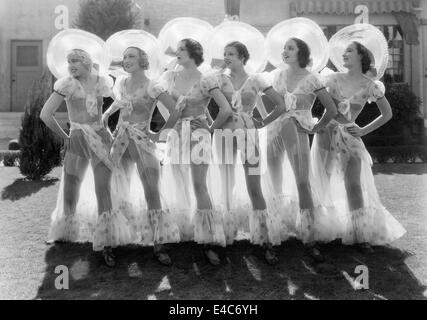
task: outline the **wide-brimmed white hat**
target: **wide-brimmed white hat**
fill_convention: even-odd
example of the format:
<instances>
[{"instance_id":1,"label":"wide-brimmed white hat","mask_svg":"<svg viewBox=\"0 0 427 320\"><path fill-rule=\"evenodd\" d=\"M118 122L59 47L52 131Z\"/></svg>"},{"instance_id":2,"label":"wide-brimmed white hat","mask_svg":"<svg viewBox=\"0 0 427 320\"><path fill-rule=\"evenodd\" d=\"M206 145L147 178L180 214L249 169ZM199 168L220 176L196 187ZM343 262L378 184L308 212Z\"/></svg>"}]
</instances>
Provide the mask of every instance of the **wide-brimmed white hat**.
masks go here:
<instances>
[{"instance_id":1,"label":"wide-brimmed white hat","mask_svg":"<svg viewBox=\"0 0 427 320\"><path fill-rule=\"evenodd\" d=\"M86 52L95 66L94 69L98 73L103 76L108 76L108 70L111 63L111 57L108 52L105 42L99 37L91 33L78 29L67 29L56 34L50 42L47 51L47 64L52 74L57 78L69 76L67 56L75 49L79 49Z\"/></svg>"},{"instance_id":2,"label":"wide-brimmed white hat","mask_svg":"<svg viewBox=\"0 0 427 320\"><path fill-rule=\"evenodd\" d=\"M120 66L120 63L123 59L123 54L128 47L136 47L142 50L147 54L149 63L149 69L145 72L149 78L156 78L163 72L163 54L161 51L159 42L155 36L143 30L123 30L112 35L107 39L106 44L115 65ZM111 70L113 75L117 76L119 74L126 74L126 72L120 67Z\"/></svg>"},{"instance_id":3,"label":"wide-brimmed white hat","mask_svg":"<svg viewBox=\"0 0 427 320\"><path fill-rule=\"evenodd\" d=\"M176 62L175 53L177 49L177 44L182 40L186 38L190 38L197 41L202 45L204 52L204 62L198 69L208 69L211 62L209 58L206 54L208 44L213 30L213 26L207 22L201 19L186 17L172 19L167 23L164 26L159 33L158 39L161 52L166 55L164 67L171 66Z\"/></svg>"},{"instance_id":4,"label":"wide-brimmed white hat","mask_svg":"<svg viewBox=\"0 0 427 320\"><path fill-rule=\"evenodd\" d=\"M215 27L211 37L208 52L208 56L215 60L223 60L224 56L224 49L227 44L234 41L238 41L244 44L249 51L250 57L245 67L246 72L251 73L261 72L265 69L267 62L267 57L265 47L265 37L259 30L249 24L237 21L226 21Z\"/></svg>"},{"instance_id":5,"label":"wide-brimmed white hat","mask_svg":"<svg viewBox=\"0 0 427 320\"><path fill-rule=\"evenodd\" d=\"M387 40L379 29L372 25L368 24L355 24L346 27L340 30L330 38L329 45L330 58L335 67L341 72L348 70L344 67L343 54L348 46L348 45L355 41L358 42L364 46L370 51L373 66L377 72L366 74L375 80L382 78L388 65L388 57L389 57Z\"/></svg>"},{"instance_id":6,"label":"wide-brimmed white hat","mask_svg":"<svg viewBox=\"0 0 427 320\"><path fill-rule=\"evenodd\" d=\"M266 39L266 49L269 62L277 68L284 68L285 64L282 58L282 54L285 43L291 38L297 38L305 42L309 47L312 61L307 68L315 72L320 72L326 65L329 59L328 42L321 27L315 22L306 18L298 17L283 21L275 25L268 33Z\"/></svg>"}]
</instances>

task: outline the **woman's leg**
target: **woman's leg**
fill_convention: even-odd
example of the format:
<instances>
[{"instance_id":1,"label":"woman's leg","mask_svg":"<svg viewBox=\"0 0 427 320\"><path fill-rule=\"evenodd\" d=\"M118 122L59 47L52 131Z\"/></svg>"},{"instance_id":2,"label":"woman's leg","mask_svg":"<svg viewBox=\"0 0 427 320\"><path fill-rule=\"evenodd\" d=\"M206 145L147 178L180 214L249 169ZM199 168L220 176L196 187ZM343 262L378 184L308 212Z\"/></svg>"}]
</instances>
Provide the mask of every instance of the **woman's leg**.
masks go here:
<instances>
[{"instance_id":1,"label":"woman's leg","mask_svg":"<svg viewBox=\"0 0 427 320\"><path fill-rule=\"evenodd\" d=\"M363 192L361 184L361 159L357 157L351 157L348 161L345 171L345 185L350 213L351 225L351 229L348 231L352 237L351 242L361 244L363 250L368 253L373 252L372 247L368 244L369 237L365 234L369 226L365 226L364 224L366 212L364 206Z\"/></svg>"},{"instance_id":2,"label":"woman's leg","mask_svg":"<svg viewBox=\"0 0 427 320\"><path fill-rule=\"evenodd\" d=\"M250 223L251 227L251 236L253 241L264 245L265 249L265 258L268 263L273 265L278 263L279 261L275 251L273 248L272 240L269 235L273 231L268 229L272 227L273 223L269 223L267 220L272 218L268 215L273 214L267 210L267 205L261 187L261 178L260 174L255 174L259 170L250 170L254 169L260 165L259 163L255 164L250 164L247 160L244 165L246 184L249 197L250 198L253 210ZM259 159L259 148L257 143L255 146L255 152L254 156Z\"/></svg>"},{"instance_id":3,"label":"woman's leg","mask_svg":"<svg viewBox=\"0 0 427 320\"><path fill-rule=\"evenodd\" d=\"M276 149L273 143L268 146L267 153L267 158L269 174L272 184L272 186L276 195L283 195L283 165L284 149Z\"/></svg>"},{"instance_id":4,"label":"woman's leg","mask_svg":"<svg viewBox=\"0 0 427 320\"><path fill-rule=\"evenodd\" d=\"M89 164L89 160L75 155L73 154L67 153L64 160L64 216L74 215L76 211L76 207L78 202L81 184ZM72 168L68 167L72 164Z\"/></svg>"},{"instance_id":5,"label":"woman's leg","mask_svg":"<svg viewBox=\"0 0 427 320\"><path fill-rule=\"evenodd\" d=\"M310 178L310 165L311 157L308 134L298 131L295 118L284 123L282 135L290 163L293 170L299 196L300 216L298 221L300 234L302 240L307 246L309 250L309 254L317 261L324 261L324 258L316 247L315 238L315 220L314 203Z\"/></svg>"},{"instance_id":6,"label":"woman's leg","mask_svg":"<svg viewBox=\"0 0 427 320\"><path fill-rule=\"evenodd\" d=\"M80 230L79 219L75 219L75 216L80 193L81 185L87 169L89 162L87 159L68 152L65 157L64 163L63 186L63 190L59 190L63 195L63 216L55 221L54 224L51 228L52 240L57 241L65 241L76 242L80 237Z\"/></svg>"},{"instance_id":7,"label":"woman's leg","mask_svg":"<svg viewBox=\"0 0 427 320\"><path fill-rule=\"evenodd\" d=\"M105 228L105 234L101 235L98 235L99 231L95 232L99 238L94 240L96 247L103 247L102 255L103 255L105 263L110 267L114 267L116 263L114 253L113 255L111 244L108 243L113 240L112 231L112 225L113 214L112 209L111 190L110 186L112 171L101 161L92 160L92 164L94 173L95 187L95 191L97 199L99 216L97 229L100 228Z\"/></svg>"},{"instance_id":8,"label":"woman's leg","mask_svg":"<svg viewBox=\"0 0 427 320\"><path fill-rule=\"evenodd\" d=\"M208 191L206 179L208 170L208 165L204 164L196 165L192 164L191 167L193 186L197 204L196 216L194 220L195 230L195 240L208 238L212 240L211 244L204 241L204 252L210 263L215 266L220 264L220 260L218 255L214 250L213 246L219 244L214 241L217 236L217 233L223 231L222 226L222 218L219 222L219 212L215 211ZM211 233L208 236L207 233Z\"/></svg>"},{"instance_id":9,"label":"woman's leg","mask_svg":"<svg viewBox=\"0 0 427 320\"><path fill-rule=\"evenodd\" d=\"M353 211L363 208L364 206L363 196L361 184L361 158L351 157L348 162L345 172L345 186L346 188L349 207L350 210Z\"/></svg>"}]
</instances>

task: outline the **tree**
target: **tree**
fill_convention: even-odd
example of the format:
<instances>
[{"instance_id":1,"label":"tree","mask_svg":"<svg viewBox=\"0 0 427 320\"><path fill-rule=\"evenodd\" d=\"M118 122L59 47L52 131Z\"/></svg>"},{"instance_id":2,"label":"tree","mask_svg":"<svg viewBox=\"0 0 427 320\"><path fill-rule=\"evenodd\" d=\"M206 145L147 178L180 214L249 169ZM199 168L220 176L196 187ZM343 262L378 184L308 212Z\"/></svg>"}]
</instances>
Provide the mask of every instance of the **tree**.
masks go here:
<instances>
[{"instance_id":1,"label":"tree","mask_svg":"<svg viewBox=\"0 0 427 320\"><path fill-rule=\"evenodd\" d=\"M74 23L77 28L93 33L97 35L104 40L108 39L113 34L119 31L136 28L139 22L139 15L133 10L134 2L130 0L86 0L81 2L79 12L76 20Z\"/></svg>"},{"instance_id":2,"label":"tree","mask_svg":"<svg viewBox=\"0 0 427 320\"><path fill-rule=\"evenodd\" d=\"M41 121L40 116L41 109L51 94L52 82L52 75L48 69L45 69L40 79L34 82L29 92L22 121L22 125L19 137L19 142L21 153L19 161L20 172L30 180L39 180L47 174L56 166L60 165L61 161L60 153L62 144L59 138Z\"/></svg>"}]
</instances>

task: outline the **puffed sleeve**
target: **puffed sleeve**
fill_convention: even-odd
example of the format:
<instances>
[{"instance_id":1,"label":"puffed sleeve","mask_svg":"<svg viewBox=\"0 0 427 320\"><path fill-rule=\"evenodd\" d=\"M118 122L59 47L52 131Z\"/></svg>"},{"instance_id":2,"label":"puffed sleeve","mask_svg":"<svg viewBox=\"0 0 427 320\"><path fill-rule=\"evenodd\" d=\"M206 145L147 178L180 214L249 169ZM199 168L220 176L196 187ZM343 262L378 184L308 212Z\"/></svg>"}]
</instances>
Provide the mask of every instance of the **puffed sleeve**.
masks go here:
<instances>
[{"instance_id":1,"label":"puffed sleeve","mask_svg":"<svg viewBox=\"0 0 427 320\"><path fill-rule=\"evenodd\" d=\"M283 95L286 93L286 71L282 69L277 68L269 73L269 79L273 88L280 94Z\"/></svg>"},{"instance_id":2,"label":"puffed sleeve","mask_svg":"<svg viewBox=\"0 0 427 320\"><path fill-rule=\"evenodd\" d=\"M380 81L373 81L369 88L369 96L368 101L371 102L375 102L379 99L383 98L385 94L385 88L384 84Z\"/></svg>"},{"instance_id":3,"label":"puffed sleeve","mask_svg":"<svg viewBox=\"0 0 427 320\"><path fill-rule=\"evenodd\" d=\"M206 75L202 77L200 82L202 94L205 96L210 96L211 91L215 89L219 89L220 87L218 76L212 75L210 75L206 76Z\"/></svg>"},{"instance_id":4,"label":"puffed sleeve","mask_svg":"<svg viewBox=\"0 0 427 320\"><path fill-rule=\"evenodd\" d=\"M256 91L258 92L262 92L272 87L271 81L269 81L270 76L269 75L268 73L258 73L253 76L253 82L255 86Z\"/></svg>"},{"instance_id":5,"label":"puffed sleeve","mask_svg":"<svg viewBox=\"0 0 427 320\"><path fill-rule=\"evenodd\" d=\"M113 80L110 76L106 76L104 77L100 77L99 82L99 92L101 96L105 97L109 97L113 95L113 84L114 86Z\"/></svg>"},{"instance_id":6,"label":"puffed sleeve","mask_svg":"<svg viewBox=\"0 0 427 320\"><path fill-rule=\"evenodd\" d=\"M59 79L55 82L54 87L54 92L55 92L64 97L68 97L72 95L75 90L76 86L75 82L76 80L71 77L66 77Z\"/></svg>"},{"instance_id":7,"label":"puffed sleeve","mask_svg":"<svg viewBox=\"0 0 427 320\"><path fill-rule=\"evenodd\" d=\"M158 99L158 98L161 94L166 92L167 90L163 84L162 86L162 83L158 81L151 81L147 89L147 92L149 96L153 99Z\"/></svg>"},{"instance_id":8,"label":"puffed sleeve","mask_svg":"<svg viewBox=\"0 0 427 320\"><path fill-rule=\"evenodd\" d=\"M308 93L312 93L320 90L326 87L322 81L321 77L313 73L305 79L304 90Z\"/></svg>"},{"instance_id":9,"label":"puffed sleeve","mask_svg":"<svg viewBox=\"0 0 427 320\"><path fill-rule=\"evenodd\" d=\"M157 84L161 86L161 88L163 88L166 90L164 91L169 91L170 88L172 84L173 79L175 75L175 71L171 70L167 70L169 71L166 71L156 80Z\"/></svg>"},{"instance_id":10,"label":"puffed sleeve","mask_svg":"<svg viewBox=\"0 0 427 320\"><path fill-rule=\"evenodd\" d=\"M320 81L326 86L327 86L329 82L336 74L336 72L331 69L327 67L326 67L319 73Z\"/></svg>"}]
</instances>

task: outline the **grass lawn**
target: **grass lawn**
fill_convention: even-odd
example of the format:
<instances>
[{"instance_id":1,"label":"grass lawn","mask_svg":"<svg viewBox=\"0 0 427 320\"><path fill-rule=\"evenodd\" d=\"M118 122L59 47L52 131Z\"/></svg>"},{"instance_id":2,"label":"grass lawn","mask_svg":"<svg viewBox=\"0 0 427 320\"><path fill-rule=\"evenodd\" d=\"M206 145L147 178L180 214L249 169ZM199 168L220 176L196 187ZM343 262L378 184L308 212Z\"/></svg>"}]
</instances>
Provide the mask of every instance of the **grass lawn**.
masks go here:
<instances>
[{"instance_id":1,"label":"grass lawn","mask_svg":"<svg viewBox=\"0 0 427 320\"><path fill-rule=\"evenodd\" d=\"M278 251L281 263L273 267L265 264L261 250L244 241L221 251L224 263L219 267L212 267L206 262L199 247L191 242L170 246L170 253L175 264L170 268L161 266L153 259L151 249L133 246L117 249L118 266L113 270L103 265L101 257L93 253L90 245L65 244L49 246L45 244L50 221L50 214L54 207L59 184L60 168L55 169L48 180L40 182L24 181L17 168L0 167L0 299L235 299L427 299L427 164L402 165L394 164L382 164L374 167L377 186L384 204L407 230L407 234L389 247L377 247L373 254L366 254L351 246L344 247L337 243L323 245L322 251L338 270L338 274L323 273L321 268L315 268L305 255L301 242L291 240L283 244ZM70 290L55 290L55 268L59 265L66 265L70 271ZM359 265L366 265L369 270L369 290L354 290L355 267Z\"/></svg>"}]
</instances>

